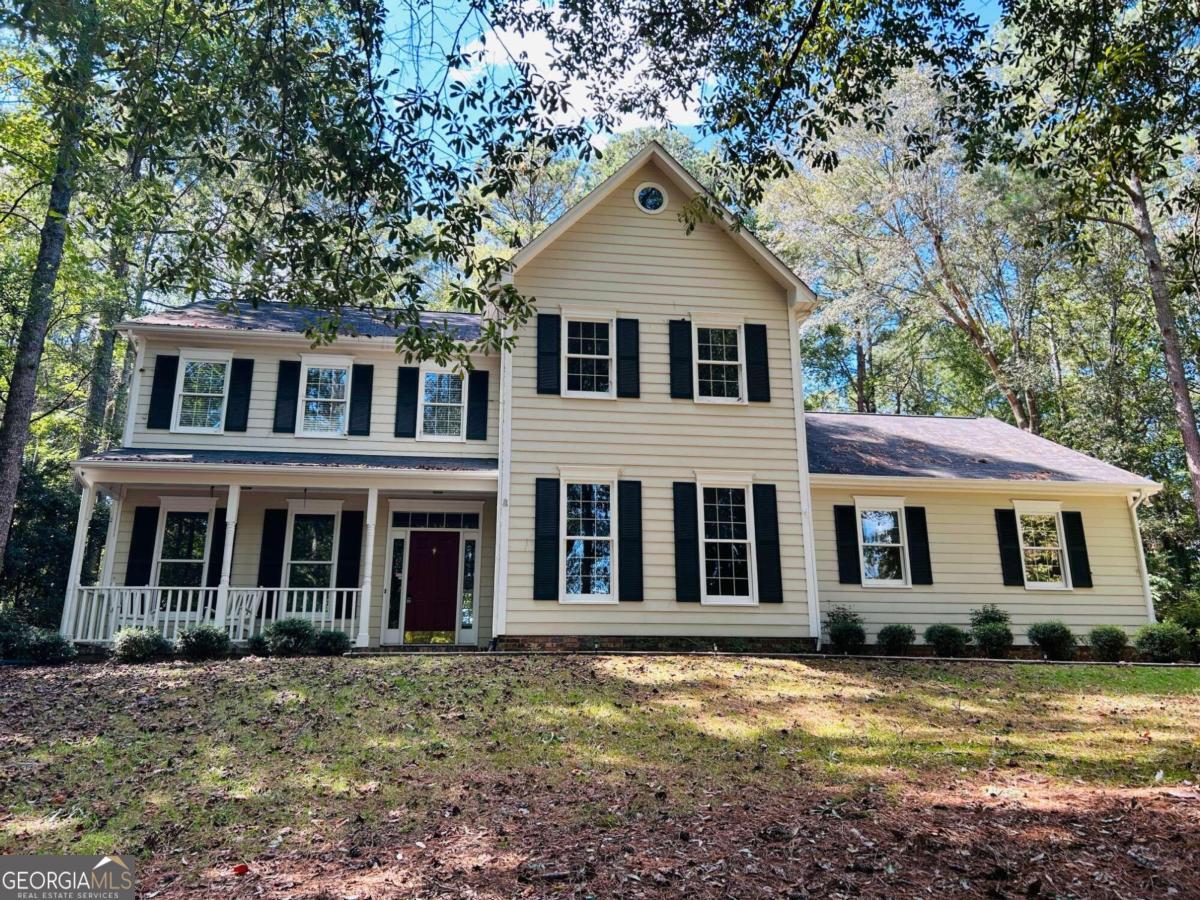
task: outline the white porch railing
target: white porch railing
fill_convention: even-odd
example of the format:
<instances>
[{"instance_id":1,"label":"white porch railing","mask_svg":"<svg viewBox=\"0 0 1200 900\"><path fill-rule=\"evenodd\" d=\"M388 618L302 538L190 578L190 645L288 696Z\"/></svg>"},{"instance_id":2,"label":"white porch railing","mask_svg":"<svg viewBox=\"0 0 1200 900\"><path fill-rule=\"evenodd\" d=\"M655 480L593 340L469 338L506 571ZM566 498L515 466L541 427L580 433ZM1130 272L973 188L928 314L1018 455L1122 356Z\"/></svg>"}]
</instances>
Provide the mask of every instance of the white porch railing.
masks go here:
<instances>
[{"instance_id":1,"label":"white porch railing","mask_svg":"<svg viewBox=\"0 0 1200 900\"><path fill-rule=\"evenodd\" d=\"M216 624L219 588L83 586L76 588L76 600L64 628L65 637L78 642L108 643L119 629L129 627L153 628L174 641L185 630L203 622ZM272 622L285 618L300 618L310 622L316 630L340 630L353 637L358 626L361 589L329 588L251 588L229 587L225 626L232 640L244 641Z\"/></svg>"}]
</instances>

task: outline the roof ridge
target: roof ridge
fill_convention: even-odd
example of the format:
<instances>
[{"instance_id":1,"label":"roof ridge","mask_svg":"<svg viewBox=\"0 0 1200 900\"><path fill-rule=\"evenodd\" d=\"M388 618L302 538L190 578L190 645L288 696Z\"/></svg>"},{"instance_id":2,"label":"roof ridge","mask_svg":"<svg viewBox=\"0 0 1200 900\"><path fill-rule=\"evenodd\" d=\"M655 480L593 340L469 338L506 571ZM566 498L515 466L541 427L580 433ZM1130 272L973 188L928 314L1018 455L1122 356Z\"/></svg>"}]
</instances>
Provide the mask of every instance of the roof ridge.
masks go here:
<instances>
[{"instance_id":1,"label":"roof ridge","mask_svg":"<svg viewBox=\"0 0 1200 900\"><path fill-rule=\"evenodd\" d=\"M892 413L828 410L806 410L804 415L834 415L855 416L893 419L898 418L929 418L943 420L981 421L991 419L998 422L992 416L966 416L942 414Z\"/></svg>"}]
</instances>

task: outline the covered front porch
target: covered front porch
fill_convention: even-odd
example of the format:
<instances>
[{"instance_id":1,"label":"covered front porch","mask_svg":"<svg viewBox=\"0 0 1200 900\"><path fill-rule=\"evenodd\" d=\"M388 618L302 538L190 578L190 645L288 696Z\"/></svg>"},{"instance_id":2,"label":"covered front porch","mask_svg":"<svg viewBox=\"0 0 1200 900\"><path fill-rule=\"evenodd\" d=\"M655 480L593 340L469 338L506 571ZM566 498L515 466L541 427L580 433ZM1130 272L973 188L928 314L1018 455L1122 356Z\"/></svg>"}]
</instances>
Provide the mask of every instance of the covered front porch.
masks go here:
<instances>
[{"instance_id":1,"label":"covered front porch","mask_svg":"<svg viewBox=\"0 0 1200 900\"><path fill-rule=\"evenodd\" d=\"M484 645L490 640L495 536L495 464L490 460L416 461L384 456L355 465L321 464L277 464L254 461L218 465L190 454L166 453L136 459L119 450L77 464L83 490L61 632L78 643L107 644L122 627L153 628L170 640L202 622L224 629L234 642L245 642L278 619L303 618L318 630L342 631L360 648L413 644ZM109 523L95 583L81 583L88 525L98 502L109 505Z\"/></svg>"}]
</instances>

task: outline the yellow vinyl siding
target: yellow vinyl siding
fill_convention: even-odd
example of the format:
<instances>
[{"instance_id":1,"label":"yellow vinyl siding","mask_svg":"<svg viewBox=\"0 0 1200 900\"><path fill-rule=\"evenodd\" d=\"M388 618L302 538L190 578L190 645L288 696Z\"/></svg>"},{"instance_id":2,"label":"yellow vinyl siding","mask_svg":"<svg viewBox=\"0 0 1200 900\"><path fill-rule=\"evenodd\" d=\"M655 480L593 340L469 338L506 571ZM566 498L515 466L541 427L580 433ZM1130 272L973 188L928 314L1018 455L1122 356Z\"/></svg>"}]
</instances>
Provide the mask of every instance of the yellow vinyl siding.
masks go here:
<instances>
[{"instance_id":1,"label":"yellow vinyl siding","mask_svg":"<svg viewBox=\"0 0 1200 900\"><path fill-rule=\"evenodd\" d=\"M522 331L512 358L512 452L507 624L508 635L809 636L790 350L790 319L784 289L717 225L700 225L689 235L676 216L685 192L651 164L633 175L518 272L516 288L534 298L538 312L633 318L639 320L640 399L593 399L536 394L536 323L531 321ZM559 466L619 467L619 478L642 482L644 601L601 605L574 605L532 600L535 478L559 478ZM695 470L753 472L755 481L777 485L784 603L734 608L675 601L672 482L695 480ZM703 324L705 314L767 325L772 402L724 405L669 398L668 321L692 317ZM668 187L669 208L654 217L640 212L632 202L633 187L649 179Z\"/></svg>"},{"instance_id":2,"label":"yellow vinyl siding","mask_svg":"<svg viewBox=\"0 0 1200 900\"><path fill-rule=\"evenodd\" d=\"M1055 493L1051 485L1036 499L1061 500L1063 509L1081 512L1094 588L1063 591L1032 590L1003 585L994 510L1012 507L1013 493L978 491L945 491L859 488L835 489L813 485L814 532L821 607L823 614L835 606L845 606L863 615L871 641L881 626L892 623L913 625L919 636L928 625L941 622L966 626L972 609L991 602L1010 612L1017 643L1026 643L1026 628L1032 623L1059 618L1080 634L1099 624L1116 624L1132 630L1148 619L1134 531L1124 496L1081 496ZM925 507L934 584L909 588L867 588L839 583L833 513L834 505L854 505L854 494L903 496L905 505Z\"/></svg>"}]
</instances>

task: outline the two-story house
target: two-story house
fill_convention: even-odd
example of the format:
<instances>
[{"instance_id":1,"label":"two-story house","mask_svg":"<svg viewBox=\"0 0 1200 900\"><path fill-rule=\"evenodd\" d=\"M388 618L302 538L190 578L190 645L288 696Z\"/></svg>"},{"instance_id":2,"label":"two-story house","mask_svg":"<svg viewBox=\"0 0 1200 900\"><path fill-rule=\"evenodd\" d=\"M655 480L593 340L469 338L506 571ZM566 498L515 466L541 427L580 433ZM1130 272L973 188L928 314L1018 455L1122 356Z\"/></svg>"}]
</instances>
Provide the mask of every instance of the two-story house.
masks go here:
<instances>
[{"instance_id":1,"label":"two-story house","mask_svg":"<svg viewBox=\"0 0 1200 900\"><path fill-rule=\"evenodd\" d=\"M804 414L798 330L816 300L804 283L749 233L716 221L685 229L677 213L702 188L660 147L651 144L515 256L511 278L538 308L510 352L473 358L470 372L402 362L393 351L394 333L365 314L351 313L337 342L314 350L302 333L311 313L274 303L232 314L200 302L126 322L137 357L123 446L77 462L84 489L62 631L76 640L106 642L119 627L150 624L171 637L198 621L216 622L241 641L275 619L298 616L349 634L359 648L435 643L553 646L676 637L739 638L812 646L820 636L822 613L837 604L860 611L873 632L887 623L965 622L970 609L990 601L1010 609L1019 640L1027 624L1054 616L1080 629L1109 622L1133 628L1153 617L1135 510L1157 484L990 419ZM114 502L98 585L78 584L87 522L101 491ZM468 340L480 326L475 315L430 312L425 322Z\"/></svg>"}]
</instances>

